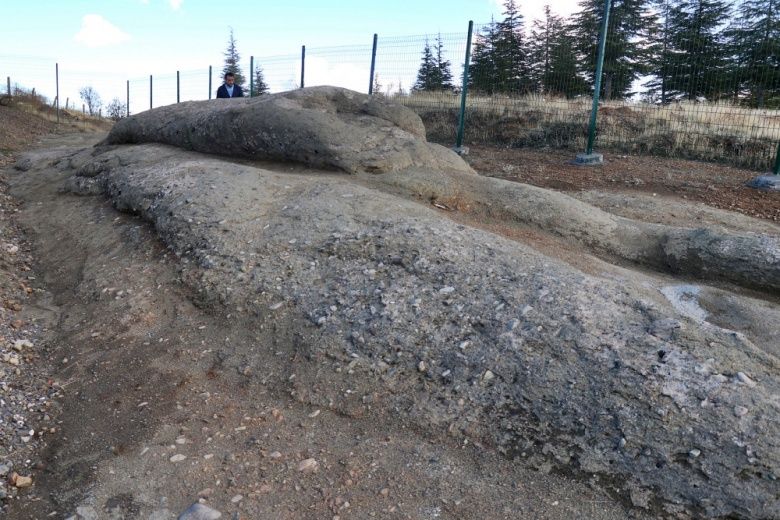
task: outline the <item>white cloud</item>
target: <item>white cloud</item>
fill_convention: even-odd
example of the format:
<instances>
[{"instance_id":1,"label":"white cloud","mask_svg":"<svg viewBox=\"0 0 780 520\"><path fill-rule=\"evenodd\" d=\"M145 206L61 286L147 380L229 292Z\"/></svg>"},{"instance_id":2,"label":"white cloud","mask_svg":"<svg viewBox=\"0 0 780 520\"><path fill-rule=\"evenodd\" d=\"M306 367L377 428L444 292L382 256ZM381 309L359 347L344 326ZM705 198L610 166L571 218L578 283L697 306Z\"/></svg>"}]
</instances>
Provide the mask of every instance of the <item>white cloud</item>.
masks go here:
<instances>
[{"instance_id":1,"label":"white cloud","mask_svg":"<svg viewBox=\"0 0 780 520\"><path fill-rule=\"evenodd\" d=\"M98 47L114 45L129 40L130 36L101 16L96 14L87 14L82 19L82 24L80 30L74 37L75 41L89 47Z\"/></svg>"},{"instance_id":2,"label":"white cloud","mask_svg":"<svg viewBox=\"0 0 780 520\"><path fill-rule=\"evenodd\" d=\"M183 0L169 0L170 7L174 10L178 10L181 6L183 2Z\"/></svg>"}]
</instances>

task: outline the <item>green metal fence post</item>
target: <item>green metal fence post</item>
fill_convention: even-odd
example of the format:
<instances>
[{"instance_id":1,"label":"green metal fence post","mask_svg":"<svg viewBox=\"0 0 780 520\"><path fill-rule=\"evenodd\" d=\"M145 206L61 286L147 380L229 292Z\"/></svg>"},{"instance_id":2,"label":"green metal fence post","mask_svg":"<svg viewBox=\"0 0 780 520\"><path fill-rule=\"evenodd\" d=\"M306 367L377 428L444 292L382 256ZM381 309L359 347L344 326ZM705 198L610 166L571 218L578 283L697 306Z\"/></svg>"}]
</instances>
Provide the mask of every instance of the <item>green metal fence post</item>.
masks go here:
<instances>
[{"instance_id":1,"label":"green metal fence post","mask_svg":"<svg viewBox=\"0 0 780 520\"><path fill-rule=\"evenodd\" d=\"M473 29L473 21L469 21L468 27L463 77L459 117L459 121L457 133L456 144L454 150L459 154L467 154L468 150L463 147L463 142L465 126L465 114L468 86L469 69L470 65L471 49Z\"/></svg>"},{"instance_id":2,"label":"green metal fence post","mask_svg":"<svg viewBox=\"0 0 780 520\"><path fill-rule=\"evenodd\" d=\"M597 61L594 82L594 88L593 101L589 125L587 146L584 154L577 154L575 162L579 164L603 164L603 155L593 153L593 148L595 140L596 126L599 103L601 84L606 42L611 5L611 0L605 0L604 5L604 11L600 37L599 41Z\"/></svg>"},{"instance_id":3,"label":"green metal fence post","mask_svg":"<svg viewBox=\"0 0 780 520\"><path fill-rule=\"evenodd\" d=\"M126 87L126 116L129 117L130 113L129 106L130 108L130 89L129 80L127 80Z\"/></svg>"},{"instance_id":4,"label":"green metal fence post","mask_svg":"<svg viewBox=\"0 0 780 520\"><path fill-rule=\"evenodd\" d=\"M305 45L302 46L301 59L301 68L300 89L304 88L304 83L305 73L304 75L305 67L305 53L306 49Z\"/></svg>"},{"instance_id":5,"label":"green metal fence post","mask_svg":"<svg viewBox=\"0 0 780 520\"><path fill-rule=\"evenodd\" d=\"M152 75L150 75L149 80L149 85L150 91L149 89L150 105L150 111L153 107L153 80Z\"/></svg>"},{"instance_id":6,"label":"green metal fence post","mask_svg":"<svg viewBox=\"0 0 780 520\"><path fill-rule=\"evenodd\" d=\"M176 76L177 80L177 103L180 103L180 71L177 70Z\"/></svg>"},{"instance_id":7,"label":"green metal fence post","mask_svg":"<svg viewBox=\"0 0 780 520\"><path fill-rule=\"evenodd\" d=\"M779 142L776 154L775 162L773 170L773 174L776 175L780 175L780 144Z\"/></svg>"},{"instance_id":8,"label":"green metal fence post","mask_svg":"<svg viewBox=\"0 0 780 520\"><path fill-rule=\"evenodd\" d=\"M60 124L60 109L59 86L59 73L58 62L55 65L55 70L56 92L56 107L57 123Z\"/></svg>"},{"instance_id":9,"label":"green metal fence post","mask_svg":"<svg viewBox=\"0 0 780 520\"><path fill-rule=\"evenodd\" d=\"M254 93L254 57L250 55L250 88L249 97L253 97Z\"/></svg>"},{"instance_id":10,"label":"green metal fence post","mask_svg":"<svg viewBox=\"0 0 780 520\"><path fill-rule=\"evenodd\" d=\"M208 90L208 99L211 100L212 98L212 66L209 66Z\"/></svg>"},{"instance_id":11,"label":"green metal fence post","mask_svg":"<svg viewBox=\"0 0 780 520\"><path fill-rule=\"evenodd\" d=\"M378 35L375 33L373 36L372 54L371 59L370 74L368 94L371 95L373 94L374 77L375 71L376 56L378 40Z\"/></svg>"}]
</instances>

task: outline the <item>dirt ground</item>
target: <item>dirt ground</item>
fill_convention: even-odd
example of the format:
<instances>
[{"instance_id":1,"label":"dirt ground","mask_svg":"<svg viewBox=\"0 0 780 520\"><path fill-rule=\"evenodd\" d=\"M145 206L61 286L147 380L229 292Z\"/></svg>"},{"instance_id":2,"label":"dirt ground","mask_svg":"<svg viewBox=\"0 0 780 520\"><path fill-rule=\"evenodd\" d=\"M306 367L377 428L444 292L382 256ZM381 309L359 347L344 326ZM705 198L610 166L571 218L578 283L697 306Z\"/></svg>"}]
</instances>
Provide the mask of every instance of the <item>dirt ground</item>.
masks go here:
<instances>
[{"instance_id":1,"label":"dirt ground","mask_svg":"<svg viewBox=\"0 0 780 520\"><path fill-rule=\"evenodd\" d=\"M746 187L745 183L761 173L718 164L653 157L629 156L605 153L605 164L598 166L581 166L573 164L573 153L566 151L523 149L474 146L465 158L475 170L483 174L565 192L597 191L643 194L684 199L688 202L702 202L712 207L736 212L753 217L780 223L780 192L765 192Z\"/></svg>"},{"instance_id":2,"label":"dirt ground","mask_svg":"<svg viewBox=\"0 0 780 520\"><path fill-rule=\"evenodd\" d=\"M187 267L162 246L153 229L137 217L117 212L106 202L94 197L63 196L57 192L58 178L29 180L21 189L26 201L0 217L23 229L24 261L0 265L16 282L34 275L35 288L4 321L23 319L36 334L35 351L27 357L10 385L29 385L30 376L55 403L46 409L51 427L35 447L10 454L16 470L33 478L33 487L12 491L3 511L11 518L67 518L80 508L78 518L173 518L198 499L223 513L221 518L329 518L334 520L373 518L584 518L603 519L646 518L646 514L601 489L595 477L551 473L549 465L504 457L485 447L453 438L436 428L423 429L392 414L377 412L352 416L314 407L300 398L291 350L278 343L293 336L290 331L260 331L248 319L198 307L180 280ZM697 162L608 156L606 165L594 169L569 165L569 153L472 148L468 161L481 173L564 191L603 190L685 198L772 221L780 220L780 194L756 192L740 186L756 173ZM0 133L0 168L10 165L15 152L33 144L41 148L94 143L98 136L66 134L38 140L55 126L0 109L0 128L16 128L16 132ZM359 370L350 359L332 361L335 372ZM233 344L255 352L258 363L235 356ZM32 418L37 431L44 412ZM20 299L19 294L2 294L2 298Z\"/></svg>"}]
</instances>

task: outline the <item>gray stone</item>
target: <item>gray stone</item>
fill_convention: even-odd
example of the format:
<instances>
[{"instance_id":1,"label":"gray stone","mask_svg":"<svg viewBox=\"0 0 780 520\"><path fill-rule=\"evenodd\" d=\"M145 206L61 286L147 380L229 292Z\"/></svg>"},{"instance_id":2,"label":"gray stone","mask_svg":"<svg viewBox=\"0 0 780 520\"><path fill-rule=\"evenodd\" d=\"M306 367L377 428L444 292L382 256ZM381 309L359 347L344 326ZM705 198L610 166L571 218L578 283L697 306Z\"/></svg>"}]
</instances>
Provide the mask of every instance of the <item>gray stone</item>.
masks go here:
<instances>
[{"instance_id":1,"label":"gray stone","mask_svg":"<svg viewBox=\"0 0 780 520\"><path fill-rule=\"evenodd\" d=\"M582 165L599 165L603 164L603 154L595 153L588 154L584 153L578 153L575 158L575 164Z\"/></svg>"},{"instance_id":2,"label":"gray stone","mask_svg":"<svg viewBox=\"0 0 780 520\"><path fill-rule=\"evenodd\" d=\"M763 190L776 191L780 191L780 175L764 175L755 178L748 182L746 186L753 188Z\"/></svg>"},{"instance_id":3,"label":"gray stone","mask_svg":"<svg viewBox=\"0 0 780 520\"><path fill-rule=\"evenodd\" d=\"M177 520L214 520L218 519L223 515L218 511L198 502L196 502L178 516Z\"/></svg>"}]
</instances>

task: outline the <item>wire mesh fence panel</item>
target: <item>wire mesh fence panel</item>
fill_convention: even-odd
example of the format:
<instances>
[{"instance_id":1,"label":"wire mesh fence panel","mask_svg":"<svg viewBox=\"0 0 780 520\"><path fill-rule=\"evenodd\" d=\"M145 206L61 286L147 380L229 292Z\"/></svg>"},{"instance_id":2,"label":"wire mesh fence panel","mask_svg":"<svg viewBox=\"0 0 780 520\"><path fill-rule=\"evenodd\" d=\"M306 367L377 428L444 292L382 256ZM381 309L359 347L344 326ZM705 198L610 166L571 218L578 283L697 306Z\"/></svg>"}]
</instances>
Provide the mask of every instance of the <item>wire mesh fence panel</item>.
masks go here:
<instances>
[{"instance_id":1,"label":"wire mesh fence panel","mask_svg":"<svg viewBox=\"0 0 780 520\"><path fill-rule=\"evenodd\" d=\"M615 4L610 20L604 68L603 104L599 114L598 143L601 148L630 152L722 161L753 168L769 168L780 135L780 15L771 1L747 0L732 3L717 0L705 2L656 1L654 8L633 9L626 0L618 0Z\"/></svg>"},{"instance_id":2,"label":"wire mesh fence panel","mask_svg":"<svg viewBox=\"0 0 780 520\"><path fill-rule=\"evenodd\" d=\"M411 108L419 114L425 123L429 139L450 144L454 142L456 132L464 63L467 31L459 33L449 33L422 35L406 37L379 37L378 41L373 92Z\"/></svg>"},{"instance_id":3,"label":"wire mesh fence panel","mask_svg":"<svg viewBox=\"0 0 780 520\"><path fill-rule=\"evenodd\" d=\"M180 71L180 101L192 101L209 99L209 72L207 67L198 70ZM212 98L215 96L212 93Z\"/></svg>"},{"instance_id":4,"label":"wire mesh fence panel","mask_svg":"<svg viewBox=\"0 0 780 520\"><path fill-rule=\"evenodd\" d=\"M130 114L136 114L150 109L150 100L149 77L137 78L129 80L129 110Z\"/></svg>"},{"instance_id":5,"label":"wire mesh fence panel","mask_svg":"<svg viewBox=\"0 0 780 520\"><path fill-rule=\"evenodd\" d=\"M289 55L283 55L267 57L261 57L255 56L254 60L255 70L255 79L257 79L257 71L259 67L264 82L268 88L268 92L272 93L290 90L300 87L301 59L301 54L291 54Z\"/></svg>"},{"instance_id":6,"label":"wire mesh fence panel","mask_svg":"<svg viewBox=\"0 0 780 520\"><path fill-rule=\"evenodd\" d=\"M370 69L372 49L372 43L365 45L344 46L306 49L305 66L305 86L314 86L327 85L338 86L367 94L370 80Z\"/></svg>"}]
</instances>

